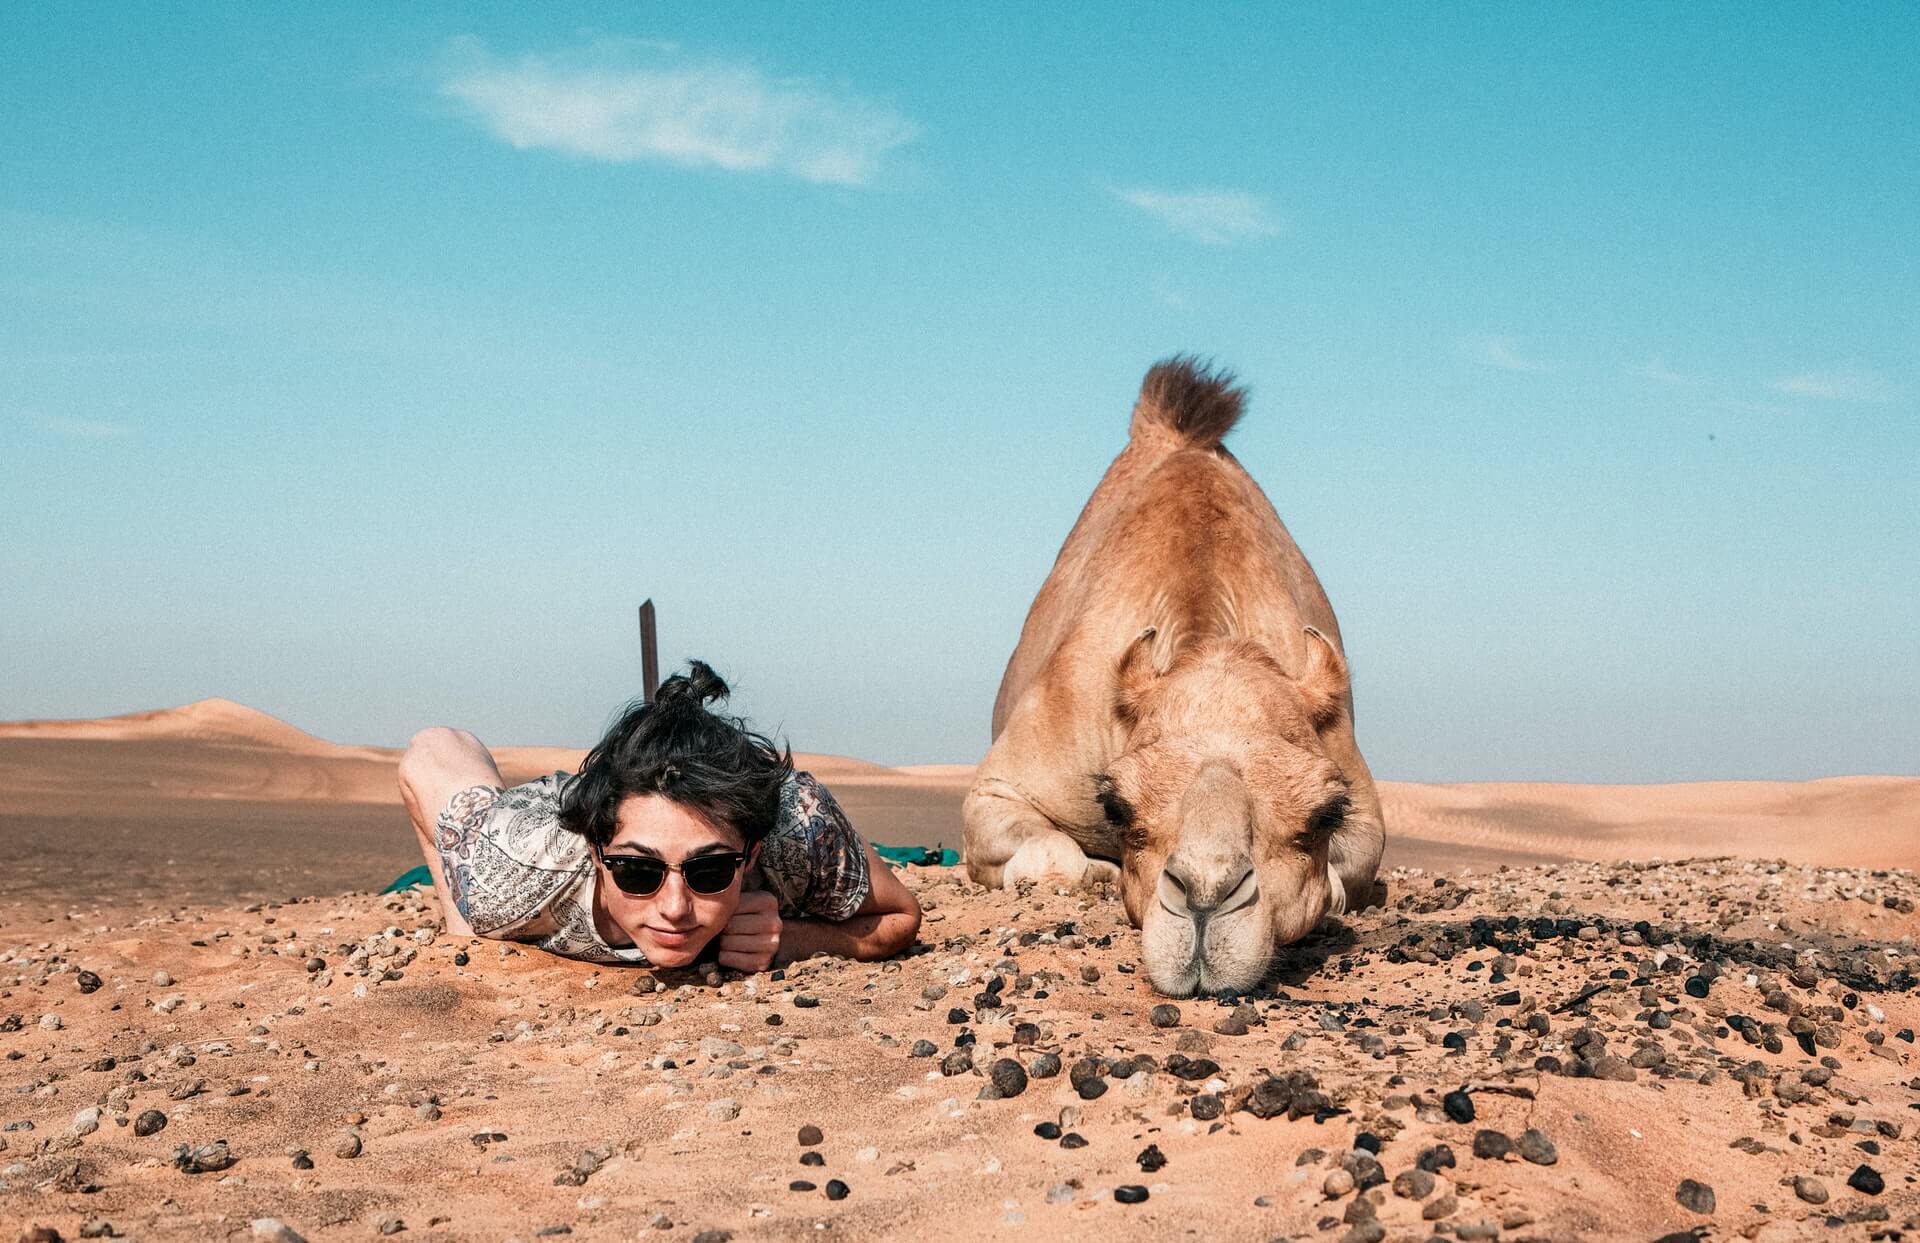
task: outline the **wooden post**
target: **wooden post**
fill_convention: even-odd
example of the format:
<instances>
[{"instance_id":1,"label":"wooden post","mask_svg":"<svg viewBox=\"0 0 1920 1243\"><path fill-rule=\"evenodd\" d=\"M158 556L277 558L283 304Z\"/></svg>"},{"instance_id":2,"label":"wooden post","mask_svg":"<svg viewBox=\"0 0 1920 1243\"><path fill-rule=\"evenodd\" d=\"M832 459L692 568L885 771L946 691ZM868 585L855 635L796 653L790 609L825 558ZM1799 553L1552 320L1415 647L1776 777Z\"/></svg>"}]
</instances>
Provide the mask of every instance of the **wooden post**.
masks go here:
<instances>
[{"instance_id":1,"label":"wooden post","mask_svg":"<svg viewBox=\"0 0 1920 1243\"><path fill-rule=\"evenodd\" d=\"M656 696L659 682L655 607L650 597L639 606L639 626L642 663L643 693L645 700L651 702Z\"/></svg>"}]
</instances>

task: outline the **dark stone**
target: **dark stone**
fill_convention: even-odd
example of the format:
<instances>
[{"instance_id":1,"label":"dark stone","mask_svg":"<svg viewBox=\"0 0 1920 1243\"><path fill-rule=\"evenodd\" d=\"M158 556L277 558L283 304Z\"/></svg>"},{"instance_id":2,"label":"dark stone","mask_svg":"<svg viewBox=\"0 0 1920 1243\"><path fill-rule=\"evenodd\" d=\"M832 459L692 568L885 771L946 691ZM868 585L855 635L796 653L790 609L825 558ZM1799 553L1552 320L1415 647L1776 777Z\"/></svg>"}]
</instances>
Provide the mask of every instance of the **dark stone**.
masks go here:
<instances>
[{"instance_id":1,"label":"dark stone","mask_svg":"<svg viewBox=\"0 0 1920 1243\"><path fill-rule=\"evenodd\" d=\"M1027 1068L1030 1078L1050 1078L1058 1076L1062 1068L1061 1060L1056 1053L1044 1052L1032 1059Z\"/></svg>"},{"instance_id":2,"label":"dark stone","mask_svg":"<svg viewBox=\"0 0 1920 1243\"><path fill-rule=\"evenodd\" d=\"M1378 1156L1381 1150L1382 1144L1380 1137L1370 1132L1362 1131L1357 1133L1353 1142L1353 1147L1357 1150L1363 1150Z\"/></svg>"},{"instance_id":3,"label":"dark stone","mask_svg":"<svg viewBox=\"0 0 1920 1243\"><path fill-rule=\"evenodd\" d=\"M1848 1186L1866 1195L1877 1196L1884 1190L1884 1179L1878 1172L1868 1165L1860 1164L1846 1181Z\"/></svg>"},{"instance_id":4,"label":"dark stone","mask_svg":"<svg viewBox=\"0 0 1920 1243\"><path fill-rule=\"evenodd\" d=\"M1108 1089L1108 1084L1104 1079L1094 1078L1084 1080L1076 1086L1076 1091L1082 1100L1094 1100L1104 1095Z\"/></svg>"},{"instance_id":5,"label":"dark stone","mask_svg":"<svg viewBox=\"0 0 1920 1243\"><path fill-rule=\"evenodd\" d=\"M162 1112L155 1109L149 1109L138 1115L133 1124L133 1133L139 1137L146 1137L158 1133L168 1125L168 1117Z\"/></svg>"},{"instance_id":6,"label":"dark stone","mask_svg":"<svg viewBox=\"0 0 1920 1243\"><path fill-rule=\"evenodd\" d=\"M802 1153L799 1159L799 1163L804 1166L815 1167L823 1167L825 1163L824 1156L817 1151L808 1151Z\"/></svg>"},{"instance_id":7,"label":"dark stone","mask_svg":"<svg viewBox=\"0 0 1920 1243\"><path fill-rule=\"evenodd\" d=\"M470 958L467 952L463 950L455 953L453 957L454 966L463 967L469 964Z\"/></svg>"},{"instance_id":8,"label":"dark stone","mask_svg":"<svg viewBox=\"0 0 1920 1243\"><path fill-rule=\"evenodd\" d=\"M1418 1200L1423 1200L1435 1190L1436 1181L1432 1173L1416 1168L1404 1171L1393 1180L1392 1187L1395 1194L1403 1198Z\"/></svg>"},{"instance_id":9,"label":"dark stone","mask_svg":"<svg viewBox=\"0 0 1920 1243\"><path fill-rule=\"evenodd\" d=\"M928 1040L920 1039L915 1041L910 1050L909 1056L915 1058L933 1057L938 1051L938 1046Z\"/></svg>"},{"instance_id":10,"label":"dark stone","mask_svg":"<svg viewBox=\"0 0 1920 1243\"><path fill-rule=\"evenodd\" d=\"M949 1077L966 1073L972 1066L972 1054L967 1048L960 1048L949 1053L942 1059L940 1066L942 1074Z\"/></svg>"},{"instance_id":11,"label":"dark stone","mask_svg":"<svg viewBox=\"0 0 1920 1243\"><path fill-rule=\"evenodd\" d=\"M1675 1194L1677 1202L1689 1211L1701 1215L1713 1215L1716 1205L1716 1198L1713 1190L1710 1186L1691 1179L1683 1179L1679 1184Z\"/></svg>"},{"instance_id":12,"label":"dark stone","mask_svg":"<svg viewBox=\"0 0 1920 1243\"><path fill-rule=\"evenodd\" d=\"M797 1192L809 1192L817 1189L817 1184L807 1180L794 1180L789 1183L789 1190Z\"/></svg>"},{"instance_id":13,"label":"dark stone","mask_svg":"<svg viewBox=\"0 0 1920 1243\"><path fill-rule=\"evenodd\" d=\"M1181 1020L1181 1011L1177 1006L1163 1003L1155 1006L1150 1013L1150 1020L1153 1026L1160 1028L1170 1028L1178 1026Z\"/></svg>"},{"instance_id":14,"label":"dark stone","mask_svg":"<svg viewBox=\"0 0 1920 1243\"><path fill-rule=\"evenodd\" d=\"M806 1124L799 1128L797 1135L797 1141L803 1148L811 1148L816 1147L824 1141L824 1134L818 1126L813 1124Z\"/></svg>"},{"instance_id":15,"label":"dark stone","mask_svg":"<svg viewBox=\"0 0 1920 1243\"><path fill-rule=\"evenodd\" d=\"M1219 1096L1202 1092L1192 1097L1189 1106L1191 1116L1198 1121L1211 1121L1220 1117L1224 1111L1224 1103Z\"/></svg>"},{"instance_id":16,"label":"dark stone","mask_svg":"<svg viewBox=\"0 0 1920 1243\"><path fill-rule=\"evenodd\" d=\"M1068 1132L1060 1138L1060 1146L1064 1149L1075 1150L1087 1147L1090 1143L1085 1137L1076 1132Z\"/></svg>"},{"instance_id":17,"label":"dark stone","mask_svg":"<svg viewBox=\"0 0 1920 1243\"><path fill-rule=\"evenodd\" d=\"M1011 1058L999 1058L991 1064L988 1073L992 1089L1002 1098L1011 1098L1021 1094L1028 1088L1028 1075L1017 1061Z\"/></svg>"},{"instance_id":18,"label":"dark stone","mask_svg":"<svg viewBox=\"0 0 1920 1243\"><path fill-rule=\"evenodd\" d=\"M1443 1108L1446 1114L1452 1121L1462 1124L1472 1122L1477 1114L1470 1094L1463 1089L1447 1093L1443 1099Z\"/></svg>"},{"instance_id":19,"label":"dark stone","mask_svg":"<svg viewBox=\"0 0 1920 1243\"><path fill-rule=\"evenodd\" d=\"M850 1193L850 1188L842 1180L833 1179L828 1181L825 1187L825 1195L829 1200L836 1201L845 1199Z\"/></svg>"},{"instance_id":20,"label":"dark stone","mask_svg":"<svg viewBox=\"0 0 1920 1243\"><path fill-rule=\"evenodd\" d=\"M1220 1069L1217 1063L1210 1059L1204 1058L1189 1059L1180 1054L1168 1058L1166 1065L1167 1072L1184 1081L1195 1082L1214 1076Z\"/></svg>"},{"instance_id":21,"label":"dark stone","mask_svg":"<svg viewBox=\"0 0 1920 1243\"><path fill-rule=\"evenodd\" d=\"M1697 975L1689 977L1685 982L1684 989L1688 995L1697 999L1703 999L1707 997L1710 989L1710 981L1702 976Z\"/></svg>"},{"instance_id":22,"label":"dark stone","mask_svg":"<svg viewBox=\"0 0 1920 1243\"><path fill-rule=\"evenodd\" d=\"M90 994L98 990L102 985L102 980L95 972L83 970L77 973L76 980L80 992L84 994Z\"/></svg>"},{"instance_id":23,"label":"dark stone","mask_svg":"<svg viewBox=\"0 0 1920 1243\"><path fill-rule=\"evenodd\" d=\"M1151 1174L1156 1172L1165 1167L1167 1159L1163 1152L1158 1148L1157 1144L1151 1144L1136 1156L1136 1161L1143 1172Z\"/></svg>"},{"instance_id":24,"label":"dark stone","mask_svg":"<svg viewBox=\"0 0 1920 1243\"><path fill-rule=\"evenodd\" d=\"M1478 1158L1497 1160L1514 1151L1515 1147L1510 1137L1499 1131L1484 1128L1475 1134L1473 1142L1473 1155Z\"/></svg>"},{"instance_id":25,"label":"dark stone","mask_svg":"<svg viewBox=\"0 0 1920 1243\"><path fill-rule=\"evenodd\" d=\"M1057 1123L1050 1121L1043 1121L1035 1126L1033 1133L1040 1138L1048 1140L1057 1140L1062 1136L1062 1130Z\"/></svg>"},{"instance_id":26,"label":"dark stone","mask_svg":"<svg viewBox=\"0 0 1920 1243\"><path fill-rule=\"evenodd\" d=\"M820 1005L820 1001L817 997L803 993L796 993L793 998L793 1003L796 1008L807 1009L816 1008ZM832 1184L830 1182L829 1187L830 1197Z\"/></svg>"},{"instance_id":27,"label":"dark stone","mask_svg":"<svg viewBox=\"0 0 1920 1243\"><path fill-rule=\"evenodd\" d=\"M291 1163L293 1169L300 1170L310 1170L316 1167L309 1154L304 1150L298 1150L292 1154Z\"/></svg>"},{"instance_id":28,"label":"dark stone","mask_svg":"<svg viewBox=\"0 0 1920 1243\"><path fill-rule=\"evenodd\" d=\"M1416 1167L1430 1173L1436 1173L1443 1169L1456 1168L1456 1158L1449 1144L1441 1143L1424 1150L1416 1160Z\"/></svg>"},{"instance_id":29,"label":"dark stone","mask_svg":"<svg viewBox=\"0 0 1920 1243\"><path fill-rule=\"evenodd\" d=\"M1145 1202L1149 1197L1149 1192L1145 1186L1137 1185L1121 1185L1114 1188L1113 1197L1117 1202L1125 1204L1135 1204Z\"/></svg>"}]
</instances>

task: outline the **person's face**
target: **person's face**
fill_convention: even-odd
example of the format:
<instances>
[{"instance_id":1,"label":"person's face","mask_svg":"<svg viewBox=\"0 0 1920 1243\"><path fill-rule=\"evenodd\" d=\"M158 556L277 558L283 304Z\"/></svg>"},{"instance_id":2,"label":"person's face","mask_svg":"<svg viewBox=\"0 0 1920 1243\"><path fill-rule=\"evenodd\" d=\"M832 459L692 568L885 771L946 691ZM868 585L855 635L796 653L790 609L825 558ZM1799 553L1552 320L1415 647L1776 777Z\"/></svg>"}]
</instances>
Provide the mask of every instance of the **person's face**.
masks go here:
<instances>
[{"instance_id":1,"label":"person's face","mask_svg":"<svg viewBox=\"0 0 1920 1243\"><path fill-rule=\"evenodd\" d=\"M749 856L726 889L712 895L694 892L679 871L668 871L659 889L647 896L630 895L618 889L604 862L595 861L605 910L655 966L676 967L692 964L706 944L724 928L738 906L744 874L753 861ZM629 795L618 808L615 832L601 854L649 856L677 866L702 854L740 852L745 844L738 832L662 795Z\"/></svg>"}]
</instances>

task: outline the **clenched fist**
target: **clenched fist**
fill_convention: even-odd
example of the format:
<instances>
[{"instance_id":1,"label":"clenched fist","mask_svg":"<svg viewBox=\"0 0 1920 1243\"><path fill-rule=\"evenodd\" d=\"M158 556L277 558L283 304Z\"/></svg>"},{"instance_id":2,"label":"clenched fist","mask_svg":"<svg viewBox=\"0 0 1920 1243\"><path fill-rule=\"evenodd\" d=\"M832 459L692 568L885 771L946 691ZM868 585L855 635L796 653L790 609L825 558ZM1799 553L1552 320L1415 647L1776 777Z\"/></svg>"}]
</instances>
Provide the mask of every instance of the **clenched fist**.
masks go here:
<instances>
[{"instance_id":1,"label":"clenched fist","mask_svg":"<svg viewBox=\"0 0 1920 1243\"><path fill-rule=\"evenodd\" d=\"M783 925L774 895L765 891L748 891L741 894L738 906L720 934L717 960L722 966L747 972L760 972L770 968L779 949Z\"/></svg>"}]
</instances>

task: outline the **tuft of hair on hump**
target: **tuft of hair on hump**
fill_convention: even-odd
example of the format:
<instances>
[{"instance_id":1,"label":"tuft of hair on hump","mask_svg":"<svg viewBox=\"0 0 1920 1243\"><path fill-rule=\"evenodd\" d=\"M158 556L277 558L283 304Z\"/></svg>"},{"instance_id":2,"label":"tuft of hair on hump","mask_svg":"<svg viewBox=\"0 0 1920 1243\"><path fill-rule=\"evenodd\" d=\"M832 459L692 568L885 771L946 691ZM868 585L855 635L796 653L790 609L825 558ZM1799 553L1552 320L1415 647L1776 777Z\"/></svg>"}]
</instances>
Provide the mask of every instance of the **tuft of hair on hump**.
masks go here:
<instances>
[{"instance_id":1,"label":"tuft of hair on hump","mask_svg":"<svg viewBox=\"0 0 1920 1243\"><path fill-rule=\"evenodd\" d=\"M1145 376L1133 413L1130 434L1136 437L1149 428L1169 429L1190 447L1215 448L1241 417L1246 393L1230 372L1215 367L1211 362L1191 355L1177 355L1155 364Z\"/></svg>"}]
</instances>

